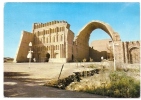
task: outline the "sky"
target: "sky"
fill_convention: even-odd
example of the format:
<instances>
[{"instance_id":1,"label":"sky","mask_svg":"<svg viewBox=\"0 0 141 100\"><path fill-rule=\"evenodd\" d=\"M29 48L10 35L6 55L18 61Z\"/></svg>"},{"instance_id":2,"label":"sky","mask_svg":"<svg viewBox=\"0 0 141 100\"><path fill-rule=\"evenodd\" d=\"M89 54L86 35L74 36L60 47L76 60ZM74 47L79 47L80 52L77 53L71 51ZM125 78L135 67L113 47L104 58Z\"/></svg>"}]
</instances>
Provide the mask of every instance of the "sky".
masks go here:
<instances>
[{"instance_id":1,"label":"sky","mask_svg":"<svg viewBox=\"0 0 141 100\"><path fill-rule=\"evenodd\" d=\"M4 19L4 24L3 22L4 30L4 57L10 57L14 58L20 41L21 33L23 30L31 32L33 23L44 23L56 20L62 21L63 20L67 21L70 25L70 29L75 33L75 36L78 35L79 31L87 24L93 20L98 20L109 24L115 32L118 32L122 41L133 41L140 40L140 3L138 2L108 2L76 2L66 2L68 3L62 2L53 2L55 3L47 2L17 2L9 3L4 3L3 11ZM111 38L104 31L100 29L97 29L92 32L89 43L90 42L94 40Z\"/></svg>"}]
</instances>

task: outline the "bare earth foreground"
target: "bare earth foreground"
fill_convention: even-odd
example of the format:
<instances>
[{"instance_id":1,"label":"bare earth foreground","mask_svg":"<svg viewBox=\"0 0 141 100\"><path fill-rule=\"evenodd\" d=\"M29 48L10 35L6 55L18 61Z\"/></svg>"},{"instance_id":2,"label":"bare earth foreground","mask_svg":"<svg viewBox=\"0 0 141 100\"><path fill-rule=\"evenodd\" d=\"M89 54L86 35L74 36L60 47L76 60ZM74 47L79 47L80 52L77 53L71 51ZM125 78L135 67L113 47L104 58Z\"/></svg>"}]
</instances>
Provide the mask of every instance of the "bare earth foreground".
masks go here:
<instances>
[{"instance_id":1,"label":"bare earth foreground","mask_svg":"<svg viewBox=\"0 0 141 100\"><path fill-rule=\"evenodd\" d=\"M29 66L29 63L4 63L4 97L38 97L57 98L106 98L103 96L97 95L80 92L76 92L64 90L56 88L51 87L43 86L45 82L49 81L53 79L58 79L59 74L62 66L64 64L58 63L31 63ZM67 63L65 64L64 65L64 69L63 67L62 73L60 78L62 78L70 75L74 73L72 72L83 70L85 69L83 67L79 67L78 68L77 63Z\"/></svg>"}]
</instances>

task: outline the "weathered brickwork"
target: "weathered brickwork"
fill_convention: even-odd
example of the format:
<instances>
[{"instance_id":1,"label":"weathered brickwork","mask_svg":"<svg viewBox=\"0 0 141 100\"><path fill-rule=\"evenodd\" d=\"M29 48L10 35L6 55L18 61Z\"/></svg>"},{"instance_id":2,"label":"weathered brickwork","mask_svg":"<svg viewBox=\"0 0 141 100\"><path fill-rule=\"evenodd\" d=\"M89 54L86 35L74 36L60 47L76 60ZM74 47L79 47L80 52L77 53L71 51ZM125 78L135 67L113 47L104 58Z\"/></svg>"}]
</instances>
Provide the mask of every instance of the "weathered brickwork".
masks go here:
<instances>
[{"instance_id":1,"label":"weathered brickwork","mask_svg":"<svg viewBox=\"0 0 141 100\"><path fill-rule=\"evenodd\" d=\"M27 62L28 60L27 56L29 49L28 44L30 43L28 42L33 42L34 35L32 33L24 31L22 31L20 40L17 50L14 60L14 62Z\"/></svg>"},{"instance_id":2,"label":"weathered brickwork","mask_svg":"<svg viewBox=\"0 0 141 100\"><path fill-rule=\"evenodd\" d=\"M139 44L140 42L135 43L134 46L131 46L131 43L126 42L122 42L118 33L114 31L113 30L109 25L109 24L99 21L92 21L85 26L81 29L77 36L74 36L74 34L70 29L70 25L65 21L51 21L53 22L43 23L34 23L33 26L32 33L23 31L17 51L16 55L14 59L14 62L27 62L28 60L27 55L29 50L29 46L28 45L31 41L33 45L31 49L32 49L33 53L32 59L35 58L37 62L62 62L79 61L83 61L83 59L85 59L89 62L91 58L94 61L100 61L100 57L103 56L105 60L106 59L107 59L111 60L113 55L112 56L112 52L108 51L109 50L107 46L108 45L112 43L111 48L114 48L115 51L116 61L131 63L140 62L138 61L134 60L139 58L140 57L135 57L136 53L135 55L136 50L139 54ZM89 46L89 41L90 35L94 29L95 30L96 29L99 28L106 32L111 38L111 40L105 40L99 41L100 44L98 45ZM99 48L100 45L104 45L103 46ZM118 44L118 46L115 45Z\"/></svg>"},{"instance_id":3,"label":"weathered brickwork","mask_svg":"<svg viewBox=\"0 0 141 100\"><path fill-rule=\"evenodd\" d=\"M122 59L124 63L132 63L130 64L136 63L140 63L140 41L127 41L125 42L119 42L123 44L121 45L114 45L116 46L114 47L118 49L115 49L115 50L116 55L115 58L118 62L121 58ZM101 40L96 40L91 43L90 48L90 57L95 61L101 61L101 57L103 57L103 59L109 60L113 60L113 49L112 44L113 46L111 39L105 39ZM121 57L121 53L117 53L118 51L123 52L123 54Z\"/></svg>"},{"instance_id":4,"label":"weathered brickwork","mask_svg":"<svg viewBox=\"0 0 141 100\"><path fill-rule=\"evenodd\" d=\"M66 62L70 60L70 55L68 54L73 52L68 48L73 46L72 42L74 37L74 33L69 29L70 27L70 26L67 22L63 21L53 21L48 23L42 24L43 23L39 24L35 23L33 27L34 41L34 47L33 52L34 50L34 57L38 60L36 61L43 62L49 60L51 62ZM48 57L47 55L48 53Z\"/></svg>"},{"instance_id":5,"label":"weathered brickwork","mask_svg":"<svg viewBox=\"0 0 141 100\"><path fill-rule=\"evenodd\" d=\"M123 47L124 57L124 62L127 63L140 63L140 41L129 41L131 42L127 41L122 43L124 44L123 45L124 49Z\"/></svg>"}]
</instances>

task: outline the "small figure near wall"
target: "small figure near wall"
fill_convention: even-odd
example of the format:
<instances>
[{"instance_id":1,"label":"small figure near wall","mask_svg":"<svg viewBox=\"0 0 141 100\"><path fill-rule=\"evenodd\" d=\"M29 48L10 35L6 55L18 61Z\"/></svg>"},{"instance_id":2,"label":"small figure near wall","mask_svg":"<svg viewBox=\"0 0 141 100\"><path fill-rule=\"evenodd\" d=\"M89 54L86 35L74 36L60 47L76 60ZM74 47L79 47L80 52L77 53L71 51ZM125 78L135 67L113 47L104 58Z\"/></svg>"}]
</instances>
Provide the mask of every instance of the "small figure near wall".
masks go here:
<instances>
[{"instance_id":1,"label":"small figure near wall","mask_svg":"<svg viewBox=\"0 0 141 100\"><path fill-rule=\"evenodd\" d=\"M33 61L36 62L36 58L33 58Z\"/></svg>"},{"instance_id":2,"label":"small figure near wall","mask_svg":"<svg viewBox=\"0 0 141 100\"><path fill-rule=\"evenodd\" d=\"M101 58L101 61L103 61L103 55Z\"/></svg>"}]
</instances>

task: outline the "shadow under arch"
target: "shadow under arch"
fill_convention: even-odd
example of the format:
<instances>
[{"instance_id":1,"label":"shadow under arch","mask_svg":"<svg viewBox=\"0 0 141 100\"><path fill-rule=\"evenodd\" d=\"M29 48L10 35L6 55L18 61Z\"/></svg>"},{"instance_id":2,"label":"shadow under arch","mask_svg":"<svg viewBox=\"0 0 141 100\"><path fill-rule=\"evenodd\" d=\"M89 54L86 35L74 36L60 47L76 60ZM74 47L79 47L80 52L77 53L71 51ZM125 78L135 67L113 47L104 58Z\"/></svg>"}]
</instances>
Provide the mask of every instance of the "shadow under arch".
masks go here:
<instances>
[{"instance_id":1,"label":"shadow under arch","mask_svg":"<svg viewBox=\"0 0 141 100\"><path fill-rule=\"evenodd\" d=\"M112 29L110 25L101 21L94 20L90 22L83 27L75 38L74 43L75 41L76 47L76 51L77 55L76 53L77 56L74 58L78 58L76 59L81 60L85 58L88 59L89 57L89 39L90 35L92 32L93 31L96 29L100 29L106 32L111 38L113 42L117 41L121 41L119 34Z\"/></svg>"}]
</instances>

